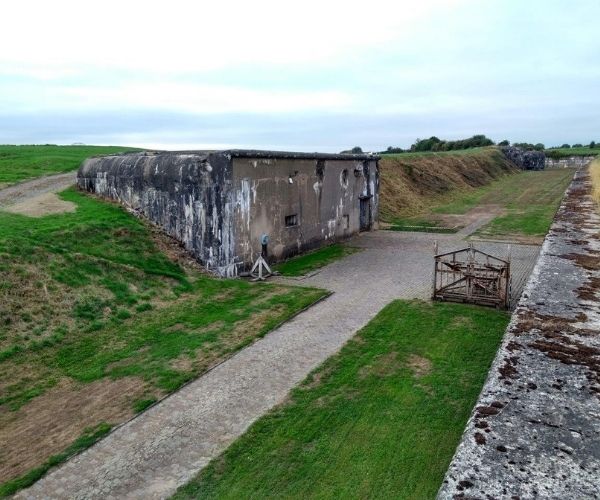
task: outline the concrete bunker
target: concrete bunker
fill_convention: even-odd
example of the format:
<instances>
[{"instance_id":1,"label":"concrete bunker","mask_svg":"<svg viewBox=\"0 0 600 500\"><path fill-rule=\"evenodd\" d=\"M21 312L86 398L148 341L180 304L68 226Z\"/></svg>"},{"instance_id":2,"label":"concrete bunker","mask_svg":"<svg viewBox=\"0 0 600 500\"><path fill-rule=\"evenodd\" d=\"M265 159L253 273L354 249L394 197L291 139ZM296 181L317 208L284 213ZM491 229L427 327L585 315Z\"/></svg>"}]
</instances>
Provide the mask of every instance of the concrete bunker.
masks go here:
<instances>
[{"instance_id":1,"label":"concrete bunker","mask_svg":"<svg viewBox=\"0 0 600 500\"><path fill-rule=\"evenodd\" d=\"M131 153L87 159L79 168L77 183L80 188L118 201L143 215L180 241L206 268L224 276L235 276L241 270L248 269L261 252L260 235L269 234L269 257L271 261L279 261L294 255L377 227L379 200L379 179L378 156L366 154L299 153L249 150L226 150L222 151L153 152Z\"/></svg>"}]
</instances>

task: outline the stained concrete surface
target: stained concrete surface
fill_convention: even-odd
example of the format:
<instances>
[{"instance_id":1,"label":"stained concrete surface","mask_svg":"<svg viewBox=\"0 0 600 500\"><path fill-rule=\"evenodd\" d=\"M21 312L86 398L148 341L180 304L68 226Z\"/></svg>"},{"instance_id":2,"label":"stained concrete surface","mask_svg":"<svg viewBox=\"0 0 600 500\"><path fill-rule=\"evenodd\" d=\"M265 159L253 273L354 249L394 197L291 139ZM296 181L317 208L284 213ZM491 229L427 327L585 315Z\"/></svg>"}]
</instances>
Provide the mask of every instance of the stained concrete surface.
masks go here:
<instances>
[{"instance_id":1,"label":"stained concrete surface","mask_svg":"<svg viewBox=\"0 0 600 500\"><path fill-rule=\"evenodd\" d=\"M325 288L334 292L330 297L304 312L128 423L120 427L100 442L47 475L30 488L18 494L16 498L162 498L170 495L179 486L184 484L239 436L258 418L284 399L290 390L310 372L335 352L390 301L399 298L429 298L433 267L433 240L439 240L440 250L463 248L466 244L461 235L439 235L381 231L361 234L350 243L364 249L332 264L301 283ZM537 246L512 246L514 276L521 281L532 269L539 250ZM479 242L477 248L504 256L507 245Z\"/></svg>"},{"instance_id":2,"label":"stained concrete surface","mask_svg":"<svg viewBox=\"0 0 600 500\"><path fill-rule=\"evenodd\" d=\"M543 246L540 257L521 299L438 495L439 499L462 498L600 498L600 215L590 195L591 183L587 169L577 172Z\"/></svg>"}]
</instances>

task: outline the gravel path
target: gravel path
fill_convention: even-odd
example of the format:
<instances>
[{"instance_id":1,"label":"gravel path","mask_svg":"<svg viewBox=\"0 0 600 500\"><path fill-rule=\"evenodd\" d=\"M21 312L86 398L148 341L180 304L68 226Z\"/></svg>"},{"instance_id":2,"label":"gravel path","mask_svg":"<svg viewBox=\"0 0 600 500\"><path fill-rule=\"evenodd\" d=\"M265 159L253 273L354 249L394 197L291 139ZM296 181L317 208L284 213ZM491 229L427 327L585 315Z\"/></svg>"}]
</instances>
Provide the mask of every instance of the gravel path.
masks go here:
<instances>
[{"instance_id":1,"label":"gravel path","mask_svg":"<svg viewBox=\"0 0 600 500\"><path fill-rule=\"evenodd\" d=\"M187 481L238 437L258 418L285 398L289 391L310 372L335 352L389 302L397 298L429 298L432 277L433 240L438 240L441 250L466 246L459 236L380 231L359 235L351 243L365 249L329 266L301 283L326 288L334 292L330 297L301 314L133 420L120 427L99 443L40 480L33 487L18 494L17 498L164 498ZM529 275L537 256L538 246L512 246L513 268L516 275ZM477 247L505 256L506 245L482 243Z\"/></svg>"},{"instance_id":2,"label":"gravel path","mask_svg":"<svg viewBox=\"0 0 600 500\"><path fill-rule=\"evenodd\" d=\"M32 199L44 194L51 193L55 193L65 189L76 183L76 172L70 172L56 175L42 177L10 186L0 190L0 208L5 207Z\"/></svg>"}]
</instances>

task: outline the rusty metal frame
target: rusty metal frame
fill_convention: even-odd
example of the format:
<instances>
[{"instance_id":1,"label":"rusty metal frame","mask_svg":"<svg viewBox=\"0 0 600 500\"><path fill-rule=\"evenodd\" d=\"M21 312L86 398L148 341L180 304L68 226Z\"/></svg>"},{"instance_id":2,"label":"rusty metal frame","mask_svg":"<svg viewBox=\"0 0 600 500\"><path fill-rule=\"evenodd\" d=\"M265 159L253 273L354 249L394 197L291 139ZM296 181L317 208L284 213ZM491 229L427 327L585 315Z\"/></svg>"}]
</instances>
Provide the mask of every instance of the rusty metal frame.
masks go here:
<instances>
[{"instance_id":1,"label":"rusty metal frame","mask_svg":"<svg viewBox=\"0 0 600 500\"><path fill-rule=\"evenodd\" d=\"M475 249L471 243L469 247L454 251L438 254L436 245L434 260L435 261L432 299L437 300L442 300L471 303L506 309L510 308L510 256L505 260Z\"/></svg>"}]
</instances>

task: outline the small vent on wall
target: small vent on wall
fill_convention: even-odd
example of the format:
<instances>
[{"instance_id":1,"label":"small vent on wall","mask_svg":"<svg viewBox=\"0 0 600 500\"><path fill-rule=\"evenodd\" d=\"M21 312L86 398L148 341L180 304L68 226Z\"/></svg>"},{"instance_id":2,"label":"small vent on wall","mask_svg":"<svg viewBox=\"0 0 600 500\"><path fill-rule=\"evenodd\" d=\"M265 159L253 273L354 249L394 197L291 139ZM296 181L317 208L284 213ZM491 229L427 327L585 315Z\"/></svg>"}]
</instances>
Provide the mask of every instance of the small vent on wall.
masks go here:
<instances>
[{"instance_id":1,"label":"small vent on wall","mask_svg":"<svg viewBox=\"0 0 600 500\"><path fill-rule=\"evenodd\" d=\"M293 215L289 215L285 216L285 225L286 227L290 227L297 226L298 224L298 219L297 214L291 214Z\"/></svg>"},{"instance_id":2,"label":"small vent on wall","mask_svg":"<svg viewBox=\"0 0 600 500\"><path fill-rule=\"evenodd\" d=\"M344 229L349 229L349 215L345 214L342 218L342 225Z\"/></svg>"},{"instance_id":3,"label":"small vent on wall","mask_svg":"<svg viewBox=\"0 0 600 500\"><path fill-rule=\"evenodd\" d=\"M342 172L341 177L341 179L343 187L347 187L348 185L348 169L344 169Z\"/></svg>"}]
</instances>

